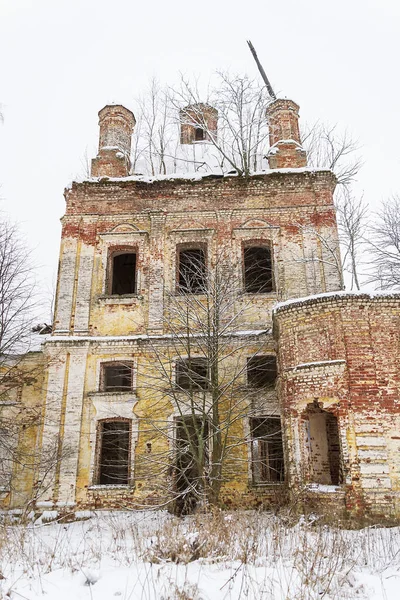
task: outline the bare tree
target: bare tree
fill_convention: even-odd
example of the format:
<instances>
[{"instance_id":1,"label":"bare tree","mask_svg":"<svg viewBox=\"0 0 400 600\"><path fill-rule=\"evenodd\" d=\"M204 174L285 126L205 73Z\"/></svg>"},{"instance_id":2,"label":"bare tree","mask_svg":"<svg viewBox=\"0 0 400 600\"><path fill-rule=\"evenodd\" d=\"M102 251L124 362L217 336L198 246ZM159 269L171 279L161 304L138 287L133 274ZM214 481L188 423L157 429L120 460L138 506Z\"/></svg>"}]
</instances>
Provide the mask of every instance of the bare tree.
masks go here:
<instances>
[{"instance_id":1,"label":"bare tree","mask_svg":"<svg viewBox=\"0 0 400 600\"><path fill-rule=\"evenodd\" d=\"M306 126L302 133L302 140L308 156L308 162L310 166L330 169L335 173L338 183L334 196L334 200L336 208L342 259L341 267L350 273L351 280L350 287L360 289L360 260L368 216L368 209L362 197L357 197L352 188L363 162L358 153L359 145L347 131L341 132L336 125L331 125L317 122L311 126ZM325 239L325 246L333 247L331 241ZM338 250L335 256L339 256Z\"/></svg>"},{"instance_id":2,"label":"bare tree","mask_svg":"<svg viewBox=\"0 0 400 600\"><path fill-rule=\"evenodd\" d=\"M302 143L307 152L309 166L315 167L331 169L335 174L340 185L349 186L355 179L363 163L362 159L358 156L359 145L357 141L353 139L347 131L341 132L336 125L325 124L318 121L310 126L306 126L302 132Z\"/></svg>"},{"instance_id":3,"label":"bare tree","mask_svg":"<svg viewBox=\"0 0 400 600\"><path fill-rule=\"evenodd\" d=\"M382 207L376 214L376 220L370 225L368 238L371 257L370 277L368 281L376 283L382 289L399 288L400 284L400 196L395 195L383 202Z\"/></svg>"},{"instance_id":4,"label":"bare tree","mask_svg":"<svg viewBox=\"0 0 400 600\"><path fill-rule=\"evenodd\" d=\"M247 448L253 438L261 444L270 444L270 452L267 460L265 452L253 457L254 476L276 483L283 482L283 456L280 421L274 386L276 373L276 366L271 337L268 330L255 332L241 331L249 306L239 290L236 270L227 257L221 255L208 269L201 251L189 249L181 259L176 289L168 294L164 327L168 333L166 339L153 342L146 371L147 386L143 393L153 399L149 416L142 416L141 425L148 440L148 452L137 457L137 476L150 478L153 486L156 480L164 487L166 480L170 482L170 497L175 497L175 508L178 513L189 511L198 503L214 505L219 503L222 482L231 479L238 468L247 475ZM250 285L255 289L256 285L267 287L266 280L271 278L271 271L261 260L259 265L253 265L248 277Z\"/></svg>"},{"instance_id":5,"label":"bare tree","mask_svg":"<svg viewBox=\"0 0 400 600\"><path fill-rule=\"evenodd\" d=\"M265 88L256 81L251 79L246 75L233 74L226 72L217 72L217 81L209 90L205 99L200 92L197 84L182 76L179 88L172 89L170 93L171 101L174 107L181 110L190 109L187 115L189 123L193 123L193 110L195 124L206 132L206 137L213 146L216 152L222 172L234 169L240 176L247 176L252 172L262 168L262 163L265 152L265 145L268 134L268 126L266 116L266 109L271 99L268 95ZM211 128L206 115L202 109L204 103L218 110L218 129Z\"/></svg>"},{"instance_id":6,"label":"bare tree","mask_svg":"<svg viewBox=\"0 0 400 600\"><path fill-rule=\"evenodd\" d=\"M159 174L163 175L174 172L216 171L223 173L234 170L239 175L247 175L262 168L268 131L266 116L266 108L270 99L264 87L245 75L235 75L220 72L216 74L214 83L202 89L198 81L181 76L180 84L174 88L165 88L156 80L152 80L147 91L137 99L135 113L137 122L133 138L132 163L134 172L153 176ZM180 137L181 126L186 124L193 125L203 131L205 143L182 144ZM218 124L211 125L204 107L212 108L218 112Z\"/></svg>"},{"instance_id":7,"label":"bare tree","mask_svg":"<svg viewBox=\"0 0 400 600\"><path fill-rule=\"evenodd\" d=\"M320 279L320 266L326 271L332 272L333 279L339 281L339 289L344 289L343 266L341 255L339 240L335 231L326 232L311 225L307 225L297 224L299 228L308 239L314 240L313 248L305 252L303 257L300 258L296 256L294 262L305 263L311 265L313 269L313 282L315 290L320 289L319 277Z\"/></svg>"},{"instance_id":8,"label":"bare tree","mask_svg":"<svg viewBox=\"0 0 400 600\"><path fill-rule=\"evenodd\" d=\"M132 164L134 172L138 170L154 176L159 174L166 175L172 159L174 156L174 152L179 135L176 123L171 114L171 108L168 95L168 90L162 87L158 80L153 78L146 92L137 99L137 108L136 114L137 122L133 138Z\"/></svg>"},{"instance_id":9,"label":"bare tree","mask_svg":"<svg viewBox=\"0 0 400 600\"><path fill-rule=\"evenodd\" d=\"M338 192L336 196L336 205L338 220L339 238L342 250L342 260L343 268L349 272L351 277L350 289L360 289L360 276L361 258L362 252L365 247L365 236L367 228L367 221L369 212L368 207L365 203L363 196L356 197L348 186L343 186Z\"/></svg>"},{"instance_id":10,"label":"bare tree","mask_svg":"<svg viewBox=\"0 0 400 600\"><path fill-rule=\"evenodd\" d=\"M36 425L41 416L40 393L37 400L23 406L20 400L22 388L41 388L42 383L43 367L40 360L33 359L26 354L32 347L32 329L37 311L36 285L30 251L24 243L16 226L3 219L0 223L0 401L0 476L3 485L9 485L12 465L21 464L33 464L33 450L18 442L23 429L28 437L30 429Z\"/></svg>"}]
</instances>

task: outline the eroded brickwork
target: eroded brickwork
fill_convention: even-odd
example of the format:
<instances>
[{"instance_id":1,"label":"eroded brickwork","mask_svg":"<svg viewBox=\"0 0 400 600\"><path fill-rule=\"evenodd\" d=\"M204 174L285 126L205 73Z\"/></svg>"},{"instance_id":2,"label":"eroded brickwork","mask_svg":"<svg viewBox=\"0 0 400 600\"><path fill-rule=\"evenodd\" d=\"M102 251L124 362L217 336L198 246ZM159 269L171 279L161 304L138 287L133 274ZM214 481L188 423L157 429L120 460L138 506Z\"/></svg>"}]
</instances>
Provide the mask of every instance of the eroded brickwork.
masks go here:
<instances>
[{"instance_id":1,"label":"eroded brickwork","mask_svg":"<svg viewBox=\"0 0 400 600\"><path fill-rule=\"evenodd\" d=\"M360 513L373 512L386 516L398 516L400 508L400 435L399 372L400 295L371 297L367 295L342 294L308 299L282 306L275 311L274 324L276 337L278 341L280 370L279 393L283 410L288 448L290 485L299 487L317 482L311 466L313 449L319 442L304 426L309 423L308 406L316 406L337 418L339 434L341 465L340 482L343 486L346 509Z\"/></svg>"},{"instance_id":2,"label":"eroded brickwork","mask_svg":"<svg viewBox=\"0 0 400 600\"><path fill-rule=\"evenodd\" d=\"M66 193L66 213L64 217L53 337L45 344L51 360L46 400L46 417L43 432L44 443L57 446L57 460L47 478L55 481L40 496L39 506L116 506L164 503L167 490L173 490L173 474L149 466L149 447L154 458L170 451L168 441L173 435L155 435L157 419L161 428L171 428L179 411L148 383L156 375L155 347L168 347L170 299L177 287L177 249L201 244L205 249L209 268L223 255L225 271L233 278L235 287L243 288L243 251L249 244L266 245L272 250L273 290L265 294L238 293L234 313L238 314L236 329L247 331L247 338L233 339L230 352L243 347L242 364L255 352L274 354L275 348L270 331L272 309L278 300L321 291L337 290L340 285L340 273L327 270L317 233L330 238L333 248L337 248L337 236L332 197L335 182L331 172L302 170L289 173L273 172L245 180L235 177L218 178L206 177L199 181L173 180L144 183L134 179L94 181L74 184ZM96 474L99 426L103 419L128 419L131 423L131 487L120 489L99 485ZM267 502L276 491L254 489L252 483L249 416L232 425L232 439L242 439L224 465L223 501L235 507L242 501L254 505ZM113 254L127 251L136 252L136 289L134 294L118 296L110 294L110 272ZM108 394L101 391L100 379L101 363L113 361L133 361L135 382L131 393ZM276 392L258 392L243 411L244 415L280 415ZM266 332L255 340L248 336L252 330ZM246 386L246 375L243 367L242 386Z\"/></svg>"},{"instance_id":3,"label":"eroded brickwork","mask_svg":"<svg viewBox=\"0 0 400 600\"><path fill-rule=\"evenodd\" d=\"M235 393L219 398L220 418L229 419L228 440L231 449L223 463L221 501L228 506L259 506L285 499L288 488L322 506L341 507L353 513L398 514L400 436L398 411L400 298L341 295L342 281L333 195L336 180L331 171L308 169L299 136L297 104L279 99L269 106L271 144L269 172L245 178L213 175L199 179L175 178L150 181L128 176L130 139L135 117L122 106L110 106L100 111L101 132L98 157L93 161L93 177L66 190L53 332L40 355L43 382L35 397L44 410L31 438L22 437L20 444L35 443L37 461L26 478L22 469L15 471L15 485L7 492L6 506L16 507L34 497L38 507L70 508L163 505L176 493L176 421L191 413L191 405L170 400L177 379L166 382L169 373L177 373L177 345L186 301L180 295L180 251L200 249L209 278L219 268L235 293L224 323L234 320L235 330L224 345L226 355L222 378L236 382ZM105 423L124 423L123 473L115 486L101 481L99 459ZM279 362L278 388L251 388L247 375L248 359L260 354L273 359L277 351ZM246 287L245 254L249 247L267 257L269 278L267 290L255 292ZM277 423L282 416L286 485L279 457L267 458L278 447L254 431L254 423ZM125 258L135 271L129 293L113 293L115 259L123 266ZM128 365L131 370L129 389L105 386L104 372L109 366ZM337 294L290 302L284 301L329 292ZM199 312L207 300L198 295ZM211 397L205 393L205 404L210 409Z\"/></svg>"}]
</instances>

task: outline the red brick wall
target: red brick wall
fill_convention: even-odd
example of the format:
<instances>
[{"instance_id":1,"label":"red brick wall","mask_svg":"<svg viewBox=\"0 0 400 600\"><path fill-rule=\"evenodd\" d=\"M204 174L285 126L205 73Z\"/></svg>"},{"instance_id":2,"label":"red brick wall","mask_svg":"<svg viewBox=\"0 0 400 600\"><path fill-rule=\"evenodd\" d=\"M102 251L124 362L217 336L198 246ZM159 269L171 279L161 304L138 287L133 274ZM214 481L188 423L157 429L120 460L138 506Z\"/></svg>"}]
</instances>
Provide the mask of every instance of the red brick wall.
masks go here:
<instances>
[{"instance_id":1,"label":"red brick wall","mask_svg":"<svg viewBox=\"0 0 400 600\"><path fill-rule=\"evenodd\" d=\"M304 451L304 439L296 440L300 430L299 420L305 413L307 405L315 401L338 418L341 440L344 485L347 490L347 507L351 510L368 510L392 515L400 513L400 436L398 432L400 420L400 294L377 296L344 294L312 298L277 308L273 319L278 348L280 399L284 411L286 423L290 424L288 431L288 448L292 482L296 485L307 479L307 461ZM303 463L301 468L295 458L296 453Z\"/></svg>"}]
</instances>

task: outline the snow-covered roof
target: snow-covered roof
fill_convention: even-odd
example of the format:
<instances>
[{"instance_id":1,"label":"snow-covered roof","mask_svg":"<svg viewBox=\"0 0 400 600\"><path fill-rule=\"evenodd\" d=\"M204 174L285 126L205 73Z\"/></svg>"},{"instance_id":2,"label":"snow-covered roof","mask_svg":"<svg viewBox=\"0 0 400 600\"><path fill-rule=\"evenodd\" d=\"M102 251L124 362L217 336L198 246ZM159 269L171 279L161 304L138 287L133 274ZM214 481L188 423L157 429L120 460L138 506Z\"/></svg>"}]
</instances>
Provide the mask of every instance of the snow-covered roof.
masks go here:
<instances>
[{"instance_id":1,"label":"snow-covered roof","mask_svg":"<svg viewBox=\"0 0 400 600\"><path fill-rule=\"evenodd\" d=\"M186 334L146 334L142 334L124 335L96 336L59 335L48 336L46 339L48 339L53 342L101 342L130 341L153 340L183 339L187 338ZM256 330L232 330L220 335L222 337L237 337L260 336L271 333L271 328L266 329ZM189 336L195 338L201 338L205 337L205 334L201 333L194 333Z\"/></svg>"},{"instance_id":2,"label":"snow-covered roof","mask_svg":"<svg viewBox=\"0 0 400 600\"><path fill-rule=\"evenodd\" d=\"M358 298L368 300L381 298L400 300L400 292L393 291L382 291L368 292L360 290L361 291L353 291L340 290L331 292L317 294L299 298L293 298L277 303L273 308L273 314L279 312L285 308L306 305L312 303L328 301L335 298Z\"/></svg>"},{"instance_id":3,"label":"snow-covered roof","mask_svg":"<svg viewBox=\"0 0 400 600\"><path fill-rule=\"evenodd\" d=\"M197 181L216 178L226 178L237 177L237 173L205 172L192 172L188 173L172 173L164 175L149 176L145 175L133 175L126 177L84 177L75 179L67 185L66 190L71 189L74 183L88 183L111 182L138 182L151 184L162 181L174 181L178 180ZM251 174L249 178L263 176L271 176L281 174L297 174L308 173L313 174L322 172L327 173L333 173L330 169L314 167L303 167L299 168L266 169L262 171L257 171Z\"/></svg>"}]
</instances>

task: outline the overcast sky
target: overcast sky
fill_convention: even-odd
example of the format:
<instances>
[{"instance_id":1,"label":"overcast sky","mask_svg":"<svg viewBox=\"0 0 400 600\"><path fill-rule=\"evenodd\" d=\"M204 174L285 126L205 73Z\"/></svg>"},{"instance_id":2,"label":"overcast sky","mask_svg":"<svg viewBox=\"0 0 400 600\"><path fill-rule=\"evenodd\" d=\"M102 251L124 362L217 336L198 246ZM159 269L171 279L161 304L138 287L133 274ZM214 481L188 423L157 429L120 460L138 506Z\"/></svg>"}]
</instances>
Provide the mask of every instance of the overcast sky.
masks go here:
<instances>
[{"instance_id":1,"label":"overcast sky","mask_svg":"<svg viewBox=\"0 0 400 600\"><path fill-rule=\"evenodd\" d=\"M358 188L373 205L400 189L399 177L400 155L400 85L399 81L400 43L400 0L298 0L272 1L203 0L197 3L180 0L150 0L141 3L129 0L0 0L0 100L5 121L0 127L0 193L3 209L18 221L34 249L36 263L42 266L40 276L48 283L56 275L60 230L59 219L64 211L63 189L82 169L82 159L86 148L95 150L97 142L97 112L104 104L113 101L124 104L135 112L135 96L143 90L151 77L156 76L163 82L173 84L180 72L200 74L207 79L215 69L229 69L257 76L257 71L245 41L251 39L275 89L300 104L302 120L310 122L318 119L338 124L359 140L365 164L359 176Z\"/></svg>"}]
</instances>

